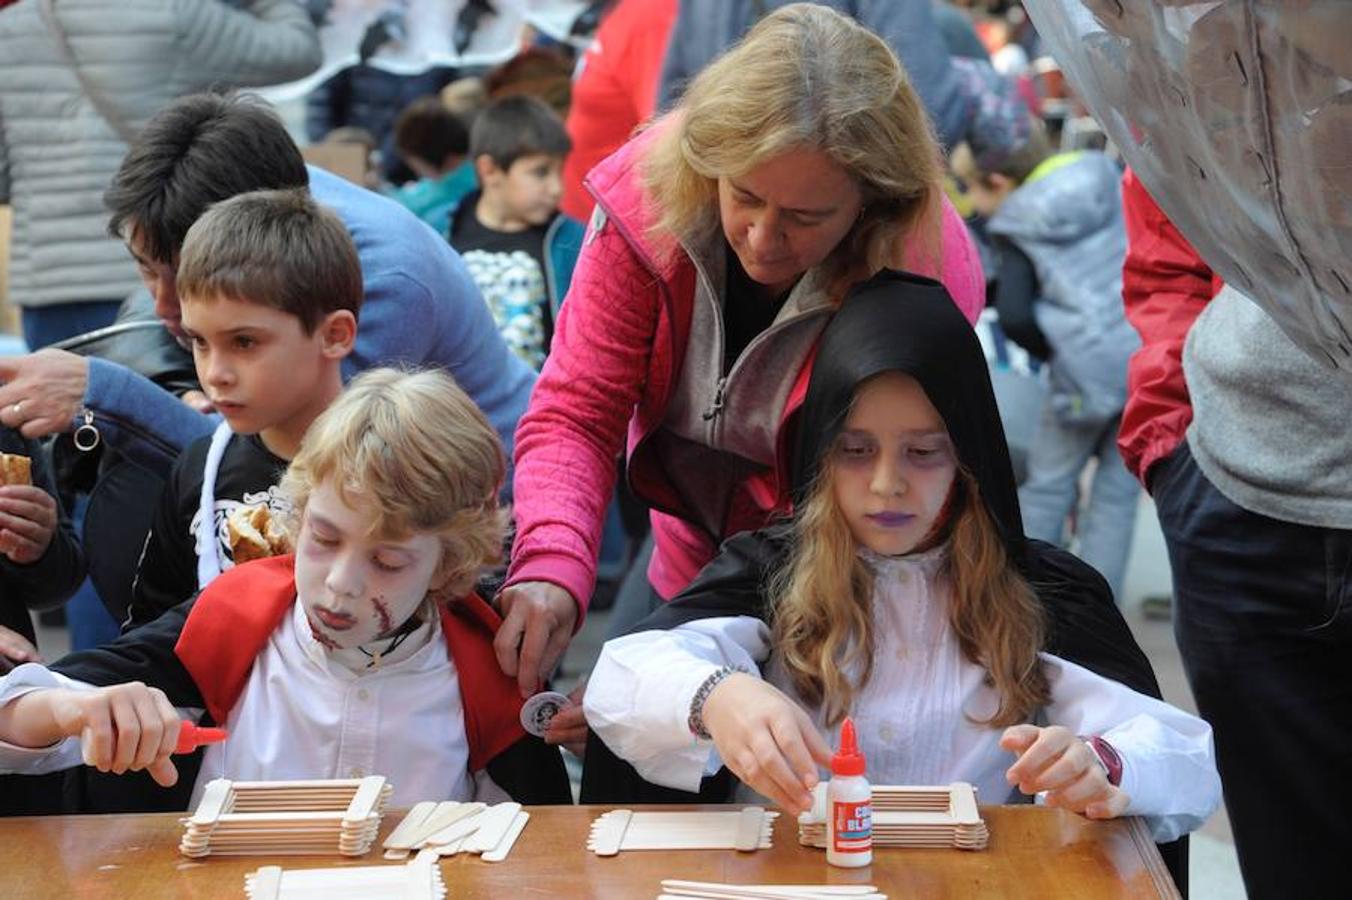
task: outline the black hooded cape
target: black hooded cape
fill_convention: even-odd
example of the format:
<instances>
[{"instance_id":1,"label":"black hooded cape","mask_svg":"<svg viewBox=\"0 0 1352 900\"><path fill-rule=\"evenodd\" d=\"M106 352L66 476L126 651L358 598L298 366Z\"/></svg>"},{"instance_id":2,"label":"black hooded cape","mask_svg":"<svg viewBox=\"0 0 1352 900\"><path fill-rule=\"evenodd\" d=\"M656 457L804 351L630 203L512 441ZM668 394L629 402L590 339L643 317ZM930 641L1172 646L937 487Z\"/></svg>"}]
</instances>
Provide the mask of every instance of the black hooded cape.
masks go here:
<instances>
[{"instance_id":1,"label":"black hooded cape","mask_svg":"<svg viewBox=\"0 0 1352 900\"><path fill-rule=\"evenodd\" d=\"M824 456L839 434L858 384L885 371L900 371L916 378L944 420L959 459L975 479L1011 559L1033 587L1047 614L1046 651L1154 698L1161 696L1153 671L1116 606L1110 588L1098 572L1068 552L1024 537L1014 475L984 355L976 334L941 283L909 273L884 271L853 289L821 337L804 405L799 413L791 484L796 503L806 496ZM791 525L783 523L732 537L686 589L630 631L667 630L696 619L745 615L771 622L775 613L765 585L790 552ZM726 768L704 781L697 795L648 783L592 733L587 744L581 799L584 803L646 803L728 802L736 781ZM1186 840L1160 847L1180 889L1186 891Z\"/></svg>"}]
</instances>

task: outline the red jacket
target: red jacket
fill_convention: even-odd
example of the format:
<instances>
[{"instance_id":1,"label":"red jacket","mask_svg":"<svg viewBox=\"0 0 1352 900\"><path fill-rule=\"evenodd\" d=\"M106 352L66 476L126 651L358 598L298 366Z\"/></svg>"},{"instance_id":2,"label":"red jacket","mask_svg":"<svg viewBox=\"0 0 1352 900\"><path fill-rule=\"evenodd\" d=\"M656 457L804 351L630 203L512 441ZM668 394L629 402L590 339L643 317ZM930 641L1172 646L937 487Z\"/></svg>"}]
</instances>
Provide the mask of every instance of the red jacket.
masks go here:
<instances>
[{"instance_id":1,"label":"red jacket","mask_svg":"<svg viewBox=\"0 0 1352 900\"><path fill-rule=\"evenodd\" d=\"M213 721L223 724L246 686L256 658L296 601L294 557L285 555L237 566L215 579L197 598L175 646L175 653L198 686ZM492 641L501 619L480 597L472 594L442 609L441 623L449 654L461 680L464 724L470 754L469 768L476 772L526 734L518 717L523 702L514 679L506 678L498 667Z\"/></svg>"},{"instance_id":2,"label":"red jacket","mask_svg":"<svg viewBox=\"0 0 1352 900\"><path fill-rule=\"evenodd\" d=\"M648 577L663 597L679 592L716 553L716 541L680 516L687 506L643 442L663 421L681 366L692 317L696 267L685 253L659 254L648 237L655 217L640 183L638 165L648 141L662 129L660 123L637 137L591 172L586 182L599 207L574 272L571 288L558 320L550 353L515 437L515 516L517 531L507 584L542 580L566 588L584 609L593 589L600 530L613 485L616 455L627 442L630 481L637 495L651 505L656 548ZM776 443L780 471L746 482L735 499L728 534L763 526L772 513L788 510L788 431L782 426L803 401L810 364L797 373L785 373L796 385L783 413ZM942 279L960 308L974 322L984 302L984 277L965 225L945 200Z\"/></svg>"},{"instance_id":3,"label":"red jacket","mask_svg":"<svg viewBox=\"0 0 1352 900\"><path fill-rule=\"evenodd\" d=\"M1128 396L1119 432L1119 448L1127 468L1146 486L1151 466L1171 453L1184 438L1193 414L1182 365L1183 345L1193 323L1223 284L1151 198L1135 174L1128 170L1123 179L1123 205L1128 244L1123 273L1123 293L1127 318L1141 335L1142 347L1131 358L1128 371Z\"/></svg>"}]
</instances>

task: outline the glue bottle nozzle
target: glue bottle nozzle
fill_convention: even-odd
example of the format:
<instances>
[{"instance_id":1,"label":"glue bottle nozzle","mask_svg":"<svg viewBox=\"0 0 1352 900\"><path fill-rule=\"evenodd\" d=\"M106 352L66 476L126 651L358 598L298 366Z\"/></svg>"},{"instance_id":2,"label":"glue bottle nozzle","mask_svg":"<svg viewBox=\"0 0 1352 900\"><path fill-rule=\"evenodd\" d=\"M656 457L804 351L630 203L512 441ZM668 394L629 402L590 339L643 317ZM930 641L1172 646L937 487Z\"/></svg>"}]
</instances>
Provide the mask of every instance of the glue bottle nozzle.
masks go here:
<instances>
[{"instance_id":1,"label":"glue bottle nozzle","mask_svg":"<svg viewBox=\"0 0 1352 900\"><path fill-rule=\"evenodd\" d=\"M221 728L199 726L191 722L185 721L181 723L177 741L174 751L175 754L184 754L193 752L202 745L224 741L228 736L228 732Z\"/></svg>"}]
</instances>

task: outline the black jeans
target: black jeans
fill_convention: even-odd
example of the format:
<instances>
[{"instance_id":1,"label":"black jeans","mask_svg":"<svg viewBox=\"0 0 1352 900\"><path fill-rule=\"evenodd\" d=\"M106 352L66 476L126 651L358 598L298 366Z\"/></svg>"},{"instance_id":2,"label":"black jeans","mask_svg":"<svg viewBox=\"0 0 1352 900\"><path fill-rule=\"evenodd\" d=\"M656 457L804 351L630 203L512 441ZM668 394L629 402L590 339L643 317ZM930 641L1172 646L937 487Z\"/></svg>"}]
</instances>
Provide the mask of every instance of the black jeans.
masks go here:
<instances>
[{"instance_id":1,"label":"black jeans","mask_svg":"<svg viewBox=\"0 0 1352 900\"><path fill-rule=\"evenodd\" d=\"M1250 898L1346 896L1347 851L1352 850L1352 596L1352 531L1303 526L1262 516L1231 503L1202 475L1185 442L1155 470L1151 486L1169 552L1175 592L1175 635L1200 713L1214 728L1219 768L1245 883Z\"/></svg>"}]
</instances>

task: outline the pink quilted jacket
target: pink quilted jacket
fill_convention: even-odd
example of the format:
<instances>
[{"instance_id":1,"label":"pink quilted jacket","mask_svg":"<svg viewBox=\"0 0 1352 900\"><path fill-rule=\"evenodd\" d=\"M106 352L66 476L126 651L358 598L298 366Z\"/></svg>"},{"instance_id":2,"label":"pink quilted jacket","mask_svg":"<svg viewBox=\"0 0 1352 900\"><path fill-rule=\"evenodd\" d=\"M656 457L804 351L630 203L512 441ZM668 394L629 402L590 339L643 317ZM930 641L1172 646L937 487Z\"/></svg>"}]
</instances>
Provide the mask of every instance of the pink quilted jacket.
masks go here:
<instances>
[{"instance_id":1,"label":"pink quilted jacket","mask_svg":"<svg viewBox=\"0 0 1352 900\"><path fill-rule=\"evenodd\" d=\"M516 534L507 584L543 580L566 588L584 610L593 590L601 529L614 482L617 453L627 448L630 482L636 494L652 507L655 551L648 578L662 596L674 596L714 556L719 541L737 531L762 527L772 515L788 510L787 481L772 472L745 485L746 502L737 504L729 534L713 536L680 517L684 502L646 449L644 439L661 423L682 362L695 297L695 266L684 253L660 255L647 237L654 217L641 187L638 162L659 125L638 136L592 171L585 182L598 204L556 326L550 353L516 434L514 483ZM985 283L979 260L962 221L945 199L942 280L968 319L974 322L985 302ZM780 471L787 476L788 420L803 400L811 359L799 373L781 422L778 442Z\"/></svg>"}]
</instances>

